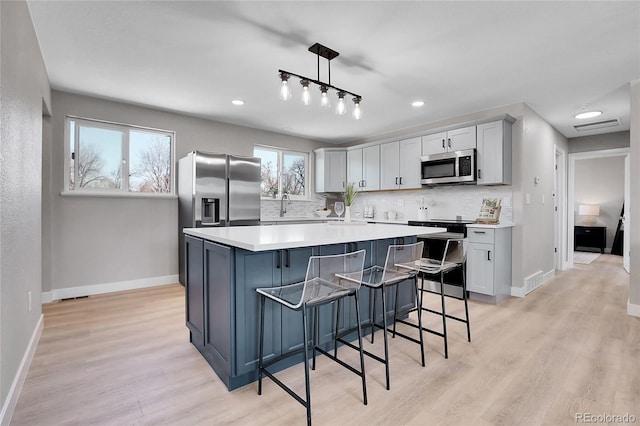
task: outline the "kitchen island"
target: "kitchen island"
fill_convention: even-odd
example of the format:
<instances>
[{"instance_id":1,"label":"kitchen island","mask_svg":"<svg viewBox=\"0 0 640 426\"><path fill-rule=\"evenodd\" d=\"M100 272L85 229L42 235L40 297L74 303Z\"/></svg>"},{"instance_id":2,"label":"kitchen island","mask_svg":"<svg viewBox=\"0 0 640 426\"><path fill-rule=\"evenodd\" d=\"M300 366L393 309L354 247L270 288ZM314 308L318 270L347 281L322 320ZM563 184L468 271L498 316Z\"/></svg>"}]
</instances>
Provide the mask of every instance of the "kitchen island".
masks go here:
<instances>
[{"instance_id":1,"label":"kitchen island","mask_svg":"<svg viewBox=\"0 0 640 426\"><path fill-rule=\"evenodd\" d=\"M255 288L285 285L304 281L309 257L313 255L324 255L344 253L362 249L366 250L365 267L384 263L389 244L415 243L418 234L444 232L442 228L421 228L401 225L324 223L274 226L252 226L185 229L186 299L186 323L190 333L190 340L230 390L240 387L257 379L259 339L259 299ZM265 331L264 348L265 360L302 346L301 316L297 313L267 302L265 313ZM320 308L319 345L331 343L336 318L335 303ZM400 310L415 306L414 294L411 286L400 284L397 303ZM340 322L341 331L355 325L355 308L343 305ZM367 322L371 304L368 290L362 287L360 294L362 321ZM284 368L302 360L292 356L279 367ZM389 306L394 307L395 293L389 293Z\"/></svg>"}]
</instances>

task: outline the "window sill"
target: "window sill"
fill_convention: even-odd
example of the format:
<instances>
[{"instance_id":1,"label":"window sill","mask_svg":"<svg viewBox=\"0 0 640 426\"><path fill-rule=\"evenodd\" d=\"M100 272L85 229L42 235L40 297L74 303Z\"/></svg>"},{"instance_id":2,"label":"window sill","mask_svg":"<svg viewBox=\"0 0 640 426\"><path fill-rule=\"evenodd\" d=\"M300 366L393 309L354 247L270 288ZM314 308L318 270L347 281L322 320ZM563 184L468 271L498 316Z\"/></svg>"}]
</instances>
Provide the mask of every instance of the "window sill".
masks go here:
<instances>
[{"instance_id":1,"label":"window sill","mask_svg":"<svg viewBox=\"0 0 640 426\"><path fill-rule=\"evenodd\" d=\"M159 199L166 200L179 198L174 194L162 194L140 193L121 193L85 191L65 191L60 193L61 196L66 197L102 198L127 198L150 199Z\"/></svg>"},{"instance_id":2,"label":"window sill","mask_svg":"<svg viewBox=\"0 0 640 426\"><path fill-rule=\"evenodd\" d=\"M290 201L295 202L308 202L317 201L312 199L306 198L290 198ZM280 202L282 198L262 197L261 196L261 201L265 201Z\"/></svg>"}]
</instances>

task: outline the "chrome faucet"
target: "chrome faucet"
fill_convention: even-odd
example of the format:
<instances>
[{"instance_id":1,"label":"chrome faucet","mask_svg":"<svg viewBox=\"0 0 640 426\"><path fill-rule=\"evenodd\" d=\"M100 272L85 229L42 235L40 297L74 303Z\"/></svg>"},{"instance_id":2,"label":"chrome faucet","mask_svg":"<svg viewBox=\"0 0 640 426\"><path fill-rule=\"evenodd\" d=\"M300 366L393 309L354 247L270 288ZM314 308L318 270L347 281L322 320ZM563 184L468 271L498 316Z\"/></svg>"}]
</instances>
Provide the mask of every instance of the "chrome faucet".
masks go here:
<instances>
[{"instance_id":1,"label":"chrome faucet","mask_svg":"<svg viewBox=\"0 0 640 426\"><path fill-rule=\"evenodd\" d=\"M280 211L280 217L284 217L285 213L287 212L285 202L284 204L285 199L287 200L287 204L291 204L291 201L289 197L288 193L284 193L281 198Z\"/></svg>"}]
</instances>

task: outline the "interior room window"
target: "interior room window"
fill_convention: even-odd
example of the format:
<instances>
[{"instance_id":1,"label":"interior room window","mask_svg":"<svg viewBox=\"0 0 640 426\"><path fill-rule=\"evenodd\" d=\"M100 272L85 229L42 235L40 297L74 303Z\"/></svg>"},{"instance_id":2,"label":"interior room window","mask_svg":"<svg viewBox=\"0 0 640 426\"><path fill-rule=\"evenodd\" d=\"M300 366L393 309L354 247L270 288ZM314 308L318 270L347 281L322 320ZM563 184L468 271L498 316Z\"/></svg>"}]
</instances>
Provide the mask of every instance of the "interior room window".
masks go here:
<instances>
[{"instance_id":1,"label":"interior room window","mask_svg":"<svg viewBox=\"0 0 640 426\"><path fill-rule=\"evenodd\" d=\"M309 154L305 153L290 151L275 148L258 146L254 148L254 156L261 158L261 176L262 180L261 185L261 197L277 198L281 197L283 193L288 193L292 199L308 198L308 194L306 186Z\"/></svg>"},{"instance_id":2,"label":"interior room window","mask_svg":"<svg viewBox=\"0 0 640 426\"><path fill-rule=\"evenodd\" d=\"M67 117L67 147L68 175L65 189L71 192L97 194L95 193L120 194L174 194L174 188L174 142L175 136L173 132L71 117Z\"/></svg>"}]
</instances>

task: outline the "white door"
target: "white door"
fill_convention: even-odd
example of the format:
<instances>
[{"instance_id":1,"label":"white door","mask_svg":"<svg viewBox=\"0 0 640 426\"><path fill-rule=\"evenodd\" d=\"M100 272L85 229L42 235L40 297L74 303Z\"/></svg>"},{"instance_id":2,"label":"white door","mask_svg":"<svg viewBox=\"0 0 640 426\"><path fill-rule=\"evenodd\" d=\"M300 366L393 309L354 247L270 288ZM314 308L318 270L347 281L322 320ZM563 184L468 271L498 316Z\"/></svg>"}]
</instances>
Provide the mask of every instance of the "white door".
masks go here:
<instances>
[{"instance_id":1,"label":"white door","mask_svg":"<svg viewBox=\"0 0 640 426\"><path fill-rule=\"evenodd\" d=\"M347 151L347 181L355 183L357 189L362 191L363 167L363 155L362 157L363 149L355 149Z\"/></svg>"},{"instance_id":2,"label":"white door","mask_svg":"<svg viewBox=\"0 0 640 426\"><path fill-rule=\"evenodd\" d=\"M419 137L412 138L400 141L399 146L399 184L401 189L421 188L421 179L420 172L421 164L420 155L422 147L421 146L421 138Z\"/></svg>"},{"instance_id":3,"label":"white door","mask_svg":"<svg viewBox=\"0 0 640 426\"><path fill-rule=\"evenodd\" d=\"M467 254L467 271L466 275L467 283L467 290L473 292L488 295L495 295L494 286L494 281L493 244L479 243L469 243Z\"/></svg>"},{"instance_id":4,"label":"white door","mask_svg":"<svg viewBox=\"0 0 640 426\"><path fill-rule=\"evenodd\" d=\"M630 191L630 156L628 153L625 157L624 182L624 205L623 224L624 228L623 241L623 265L625 270L629 273L630 271L630 226L631 224L629 218L631 217L629 213Z\"/></svg>"},{"instance_id":5,"label":"white door","mask_svg":"<svg viewBox=\"0 0 640 426\"><path fill-rule=\"evenodd\" d=\"M373 146L362 148L363 178L363 190L370 191L380 189L380 145L375 145Z\"/></svg>"},{"instance_id":6,"label":"white door","mask_svg":"<svg viewBox=\"0 0 640 426\"><path fill-rule=\"evenodd\" d=\"M383 190L397 189L399 185L399 142L391 142L380 145L380 189Z\"/></svg>"},{"instance_id":7,"label":"white door","mask_svg":"<svg viewBox=\"0 0 640 426\"><path fill-rule=\"evenodd\" d=\"M471 126L463 128L457 129L447 132L447 141L448 151L456 151L476 148L476 126Z\"/></svg>"}]
</instances>

